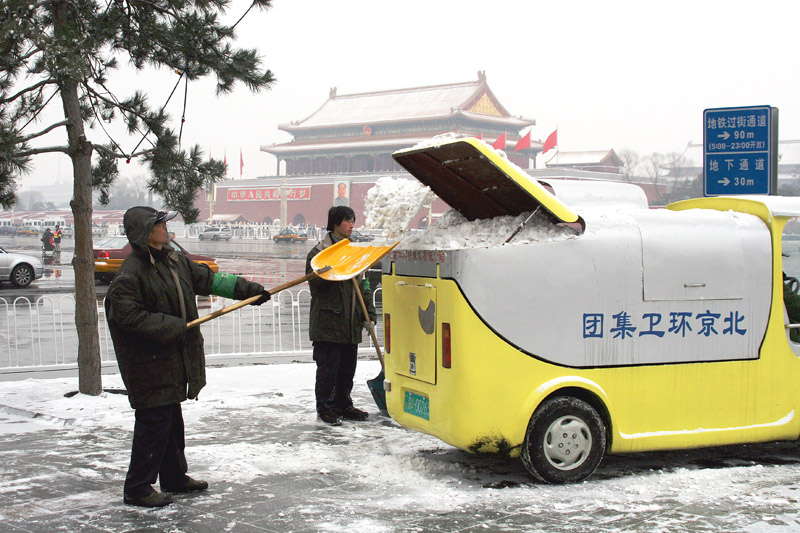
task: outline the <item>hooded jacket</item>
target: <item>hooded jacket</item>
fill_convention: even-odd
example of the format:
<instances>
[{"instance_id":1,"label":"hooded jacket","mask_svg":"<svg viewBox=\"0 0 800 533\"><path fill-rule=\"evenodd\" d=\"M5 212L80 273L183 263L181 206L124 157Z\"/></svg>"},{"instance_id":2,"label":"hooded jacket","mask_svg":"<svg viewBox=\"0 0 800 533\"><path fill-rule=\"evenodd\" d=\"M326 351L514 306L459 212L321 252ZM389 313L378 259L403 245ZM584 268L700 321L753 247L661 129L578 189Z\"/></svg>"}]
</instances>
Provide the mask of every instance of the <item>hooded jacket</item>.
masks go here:
<instances>
[{"instance_id":1,"label":"hooded jacket","mask_svg":"<svg viewBox=\"0 0 800 533\"><path fill-rule=\"evenodd\" d=\"M365 301L369 317L364 317L360 304L355 293L355 287L351 280L341 281L329 281L319 277L312 277L309 281L311 296L309 327L309 337L312 342L321 341L350 344L357 344L363 341L362 334L364 321L369 320L374 322L376 317L370 290L364 288L363 275L360 274L356 279ZM334 243L330 233L308 253L306 264L306 273L310 274L313 270L311 260L320 252Z\"/></svg>"},{"instance_id":2,"label":"hooded jacket","mask_svg":"<svg viewBox=\"0 0 800 533\"><path fill-rule=\"evenodd\" d=\"M106 315L122 379L127 389L130 405L135 409L173 404L195 398L206 383L204 341L199 326L188 330L185 324L197 318L196 295L216 294L222 296L243 299L264 292L261 285L230 274L214 274L208 267L191 261L167 243L158 251L147 244L158 211L149 207L134 207L125 212L123 224L133 251L122 264L107 293L105 301ZM176 284L175 275L180 283L180 292Z\"/></svg>"}]
</instances>

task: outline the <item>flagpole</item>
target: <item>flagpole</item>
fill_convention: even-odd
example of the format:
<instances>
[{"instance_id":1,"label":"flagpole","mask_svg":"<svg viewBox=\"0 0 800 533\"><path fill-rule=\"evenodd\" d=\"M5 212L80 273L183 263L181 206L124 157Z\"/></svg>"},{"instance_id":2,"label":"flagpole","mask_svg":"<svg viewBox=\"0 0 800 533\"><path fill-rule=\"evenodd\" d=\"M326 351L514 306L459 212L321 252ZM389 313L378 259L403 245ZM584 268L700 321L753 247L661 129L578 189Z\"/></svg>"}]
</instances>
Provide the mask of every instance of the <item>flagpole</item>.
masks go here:
<instances>
[{"instance_id":1,"label":"flagpole","mask_svg":"<svg viewBox=\"0 0 800 533\"><path fill-rule=\"evenodd\" d=\"M556 146L555 144L556 152L556 164L558 164L560 155L560 147L559 149L558 141L556 141ZM558 127L557 125L556 132L556 140L558 137Z\"/></svg>"}]
</instances>

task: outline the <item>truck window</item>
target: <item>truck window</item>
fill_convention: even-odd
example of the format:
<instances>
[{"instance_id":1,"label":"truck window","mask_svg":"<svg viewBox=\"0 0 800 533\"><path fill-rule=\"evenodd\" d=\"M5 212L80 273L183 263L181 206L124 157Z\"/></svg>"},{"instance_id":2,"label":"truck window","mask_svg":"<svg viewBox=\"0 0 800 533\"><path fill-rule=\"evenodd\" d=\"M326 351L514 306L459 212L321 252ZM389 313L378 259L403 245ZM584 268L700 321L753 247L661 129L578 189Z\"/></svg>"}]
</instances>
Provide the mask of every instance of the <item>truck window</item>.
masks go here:
<instances>
[{"instance_id":1,"label":"truck window","mask_svg":"<svg viewBox=\"0 0 800 533\"><path fill-rule=\"evenodd\" d=\"M789 221L785 227L782 237L782 266L784 281L784 301L788 320L790 324L800 324L800 222L795 218ZM800 342L800 329L790 329L789 334L790 339L796 343Z\"/></svg>"},{"instance_id":2,"label":"truck window","mask_svg":"<svg viewBox=\"0 0 800 533\"><path fill-rule=\"evenodd\" d=\"M783 268L784 273L788 276L795 277L800 279L800 220L793 218L786 225L782 236Z\"/></svg>"}]
</instances>

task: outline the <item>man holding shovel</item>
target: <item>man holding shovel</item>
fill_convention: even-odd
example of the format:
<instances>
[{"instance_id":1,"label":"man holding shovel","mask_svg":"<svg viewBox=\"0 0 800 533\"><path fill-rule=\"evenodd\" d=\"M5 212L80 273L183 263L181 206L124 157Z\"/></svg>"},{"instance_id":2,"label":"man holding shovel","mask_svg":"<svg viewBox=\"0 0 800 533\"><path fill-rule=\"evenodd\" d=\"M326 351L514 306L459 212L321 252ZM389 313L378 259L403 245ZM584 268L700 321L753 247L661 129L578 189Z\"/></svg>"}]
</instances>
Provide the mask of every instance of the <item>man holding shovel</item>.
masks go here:
<instances>
[{"instance_id":1,"label":"man holding shovel","mask_svg":"<svg viewBox=\"0 0 800 533\"><path fill-rule=\"evenodd\" d=\"M130 208L124 215L124 228L133 251L125 260L109 289L105 301L106 315L122 379L126 387L130 404L136 413L130 464L124 487L124 503L146 507L161 507L173 502L166 492L186 493L204 491L208 486L207 482L193 479L187 475L183 417L180 403L187 399L196 399L206 382L203 338L199 328L187 328L187 323L199 317L194 296L212 294L240 300L254 297L253 305L260 305L270 299L270 293L259 284L231 274L214 273L205 265L198 265L171 247L166 223L178 213L141 206ZM163 492L157 492L152 487L158 477Z\"/></svg>"},{"instance_id":2,"label":"man holding shovel","mask_svg":"<svg viewBox=\"0 0 800 533\"><path fill-rule=\"evenodd\" d=\"M372 291L364 287L363 274L359 274L356 285L350 281L330 281L317 276L309 279L311 295L310 314L310 339L313 344L313 358L317 366L315 390L317 412L320 419L327 424L341 425L342 419L361 421L368 419L368 413L354 407L350 394L352 390L357 361L358 344L362 341L362 330L366 321L375 322L375 311L370 296ZM350 237L355 223L355 212L348 206L334 206L328 211L327 236L308 253L306 265L306 274L313 272L312 259L323 250L342 240ZM361 290L370 316L364 316L355 290Z\"/></svg>"}]
</instances>

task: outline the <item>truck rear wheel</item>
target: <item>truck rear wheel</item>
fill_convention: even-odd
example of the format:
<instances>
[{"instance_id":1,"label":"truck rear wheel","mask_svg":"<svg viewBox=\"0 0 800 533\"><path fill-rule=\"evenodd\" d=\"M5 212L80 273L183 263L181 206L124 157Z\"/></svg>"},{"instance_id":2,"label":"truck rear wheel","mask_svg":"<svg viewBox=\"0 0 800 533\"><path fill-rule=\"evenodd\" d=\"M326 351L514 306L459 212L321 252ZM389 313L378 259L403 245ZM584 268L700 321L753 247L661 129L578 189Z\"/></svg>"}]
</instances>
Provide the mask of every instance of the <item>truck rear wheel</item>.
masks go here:
<instances>
[{"instance_id":1,"label":"truck rear wheel","mask_svg":"<svg viewBox=\"0 0 800 533\"><path fill-rule=\"evenodd\" d=\"M601 417L590 404L577 398L564 396L552 398L544 402L534 413L529 423L521 456L523 464L532 476L543 482L557 484L579 482L590 476L601 462L605 451L606 443L605 426Z\"/></svg>"}]
</instances>

